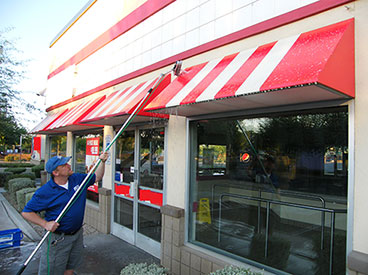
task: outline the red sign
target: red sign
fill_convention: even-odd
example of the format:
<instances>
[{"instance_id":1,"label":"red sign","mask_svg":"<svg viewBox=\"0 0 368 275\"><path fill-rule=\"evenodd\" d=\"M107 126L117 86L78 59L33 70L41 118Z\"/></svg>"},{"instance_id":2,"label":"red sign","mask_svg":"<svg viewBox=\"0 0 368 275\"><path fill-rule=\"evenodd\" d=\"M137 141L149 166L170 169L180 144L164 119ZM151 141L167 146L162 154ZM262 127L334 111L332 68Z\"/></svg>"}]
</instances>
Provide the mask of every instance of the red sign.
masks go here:
<instances>
[{"instance_id":1,"label":"red sign","mask_svg":"<svg viewBox=\"0 0 368 275\"><path fill-rule=\"evenodd\" d=\"M95 137L97 138L87 138L86 141L86 168L87 172L91 169L98 159L99 155L99 141L100 141L99 137ZM90 186L89 185L88 190L93 192L98 193L98 183L93 183L95 184Z\"/></svg>"},{"instance_id":2,"label":"red sign","mask_svg":"<svg viewBox=\"0 0 368 275\"><path fill-rule=\"evenodd\" d=\"M86 143L86 155L89 156L99 156L99 137L95 138L87 138Z\"/></svg>"},{"instance_id":3,"label":"red sign","mask_svg":"<svg viewBox=\"0 0 368 275\"><path fill-rule=\"evenodd\" d=\"M37 136L32 138L32 154L31 156L32 160L42 161L41 160L41 136Z\"/></svg>"}]
</instances>

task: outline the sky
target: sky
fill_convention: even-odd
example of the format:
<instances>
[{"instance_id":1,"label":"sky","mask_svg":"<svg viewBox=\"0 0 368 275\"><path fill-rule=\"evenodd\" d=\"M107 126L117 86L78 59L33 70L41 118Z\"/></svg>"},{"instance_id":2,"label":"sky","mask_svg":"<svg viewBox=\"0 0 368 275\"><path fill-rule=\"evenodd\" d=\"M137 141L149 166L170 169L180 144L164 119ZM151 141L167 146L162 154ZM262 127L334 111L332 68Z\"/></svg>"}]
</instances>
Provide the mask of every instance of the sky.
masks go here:
<instances>
[{"instance_id":1,"label":"sky","mask_svg":"<svg viewBox=\"0 0 368 275\"><path fill-rule=\"evenodd\" d=\"M31 121L21 120L24 127L29 130L38 124L45 115L44 97L37 96L36 94L43 90L46 86L48 71L48 49L51 42L64 27L90 0L0 0L0 31L4 31L7 27L15 28L3 36L9 39L14 39L16 48L20 51L18 60L31 60L27 63L25 79L16 87L22 92L22 97L43 111L41 114L39 112L29 115Z\"/></svg>"}]
</instances>

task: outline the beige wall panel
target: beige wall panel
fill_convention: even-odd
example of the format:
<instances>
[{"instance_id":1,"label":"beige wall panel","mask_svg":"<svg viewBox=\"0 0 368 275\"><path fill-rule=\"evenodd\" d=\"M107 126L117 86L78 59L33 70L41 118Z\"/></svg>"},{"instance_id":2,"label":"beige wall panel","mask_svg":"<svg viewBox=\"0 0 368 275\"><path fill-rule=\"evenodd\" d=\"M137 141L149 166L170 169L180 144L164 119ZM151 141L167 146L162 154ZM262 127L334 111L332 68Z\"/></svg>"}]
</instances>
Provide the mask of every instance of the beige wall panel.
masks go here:
<instances>
[{"instance_id":1,"label":"beige wall panel","mask_svg":"<svg viewBox=\"0 0 368 275\"><path fill-rule=\"evenodd\" d=\"M112 190L113 180L114 178L113 174L114 168L115 150L115 146L111 146L111 147L108 152L109 154L109 158L106 162L105 165L105 173L103 179L103 187ZM105 150L107 146L107 142L111 143L111 142L114 137L114 130L112 126L104 126L104 134L103 147Z\"/></svg>"},{"instance_id":2,"label":"beige wall panel","mask_svg":"<svg viewBox=\"0 0 368 275\"><path fill-rule=\"evenodd\" d=\"M186 188L186 181L185 183L186 176L185 171L186 173L186 119L182 117L176 116L170 116L168 127L168 143L166 148L167 152L166 171L167 171L166 188L166 202L168 205L175 206L181 208L185 208Z\"/></svg>"},{"instance_id":3,"label":"beige wall panel","mask_svg":"<svg viewBox=\"0 0 368 275\"><path fill-rule=\"evenodd\" d=\"M368 1L356 1L351 10L355 16L355 29L356 81L355 120L355 146L354 150L355 158L354 162L355 166L354 206L353 250L368 254L368 221L367 217L368 201L368 171L367 167L368 145L367 141L368 137L368 115L367 111L368 101L368 55L367 51L368 39L367 33L368 27Z\"/></svg>"}]
</instances>

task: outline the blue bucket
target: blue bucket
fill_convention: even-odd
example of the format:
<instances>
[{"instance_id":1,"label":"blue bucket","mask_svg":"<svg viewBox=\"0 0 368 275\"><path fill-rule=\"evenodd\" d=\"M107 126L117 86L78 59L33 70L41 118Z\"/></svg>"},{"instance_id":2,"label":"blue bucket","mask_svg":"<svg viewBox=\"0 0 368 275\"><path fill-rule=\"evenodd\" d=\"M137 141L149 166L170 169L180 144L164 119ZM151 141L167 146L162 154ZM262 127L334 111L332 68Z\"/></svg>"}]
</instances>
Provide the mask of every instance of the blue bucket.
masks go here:
<instances>
[{"instance_id":1,"label":"blue bucket","mask_svg":"<svg viewBox=\"0 0 368 275\"><path fill-rule=\"evenodd\" d=\"M15 247L20 246L20 242L23 238L23 234L21 230L18 228L14 229L4 230L0 231L0 248Z\"/></svg>"}]
</instances>

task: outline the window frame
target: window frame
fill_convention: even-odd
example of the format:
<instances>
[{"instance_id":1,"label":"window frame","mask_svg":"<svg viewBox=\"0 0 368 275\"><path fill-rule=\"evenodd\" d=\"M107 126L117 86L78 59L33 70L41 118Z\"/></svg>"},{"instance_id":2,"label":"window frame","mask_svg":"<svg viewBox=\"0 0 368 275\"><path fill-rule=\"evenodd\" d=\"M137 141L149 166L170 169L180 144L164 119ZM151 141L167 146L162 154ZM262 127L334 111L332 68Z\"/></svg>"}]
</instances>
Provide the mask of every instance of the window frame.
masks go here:
<instances>
[{"instance_id":1,"label":"window frame","mask_svg":"<svg viewBox=\"0 0 368 275\"><path fill-rule=\"evenodd\" d=\"M230 253L224 250L202 243L189 241L190 230L196 230L190 227L190 215L191 177L192 166L191 159L192 154L191 152L193 144L191 144L193 133L190 126L193 121L219 119L242 117L242 119L253 118L283 114L299 113L309 113L327 108L339 108L344 106L347 108L348 120L347 132L348 138L347 145L349 149L348 156L349 160L348 164L347 183L347 193L346 200L348 204L346 218L346 257L352 251L353 233L353 225L354 213L353 209L354 193L354 129L354 124L355 118L354 114L355 104L354 100L335 100L331 101L307 103L303 104L279 106L238 111L223 113L187 117L186 126L186 169L185 188L186 192L185 203L185 224L184 245L203 252L220 258L226 256L240 266L249 264L279 274L280 270L262 264Z\"/></svg>"}]
</instances>

